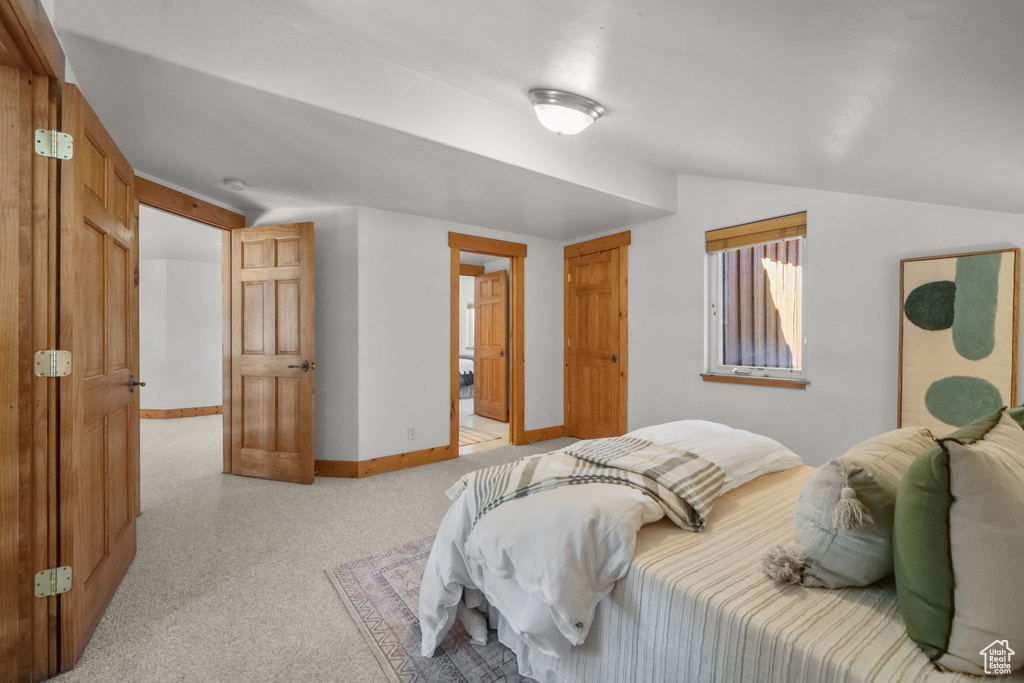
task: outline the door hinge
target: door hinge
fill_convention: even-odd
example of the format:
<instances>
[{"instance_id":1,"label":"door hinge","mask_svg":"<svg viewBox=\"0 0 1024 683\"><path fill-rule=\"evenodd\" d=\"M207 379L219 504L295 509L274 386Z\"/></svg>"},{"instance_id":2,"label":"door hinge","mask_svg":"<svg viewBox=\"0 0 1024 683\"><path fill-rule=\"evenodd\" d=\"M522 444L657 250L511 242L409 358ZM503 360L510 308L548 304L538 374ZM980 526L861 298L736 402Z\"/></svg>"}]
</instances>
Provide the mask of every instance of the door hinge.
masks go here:
<instances>
[{"instance_id":1,"label":"door hinge","mask_svg":"<svg viewBox=\"0 0 1024 683\"><path fill-rule=\"evenodd\" d=\"M567 282L571 283L571 272L569 273L567 273Z\"/></svg>"},{"instance_id":2,"label":"door hinge","mask_svg":"<svg viewBox=\"0 0 1024 683\"><path fill-rule=\"evenodd\" d=\"M73 157L74 145L72 135L55 130L37 129L35 133L35 152L41 156L68 160Z\"/></svg>"},{"instance_id":3,"label":"door hinge","mask_svg":"<svg viewBox=\"0 0 1024 683\"><path fill-rule=\"evenodd\" d=\"M34 593L36 597L46 597L61 594L69 591L72 586L72 570L71 566L62 566L43 570L35 574L35 582Z\"/></svg>"},{"instance_id":4,"label":"door hinge","mask_svg":"<svg viewBox=\"0 0 1024 683\"><path fill-rule=\"evenodd\" d=\"M37 351L34 355L34 374L38 377L63 377L71 374L72 366L72 357L70 351L53 349Z\"/></svg>"}]
</instances>

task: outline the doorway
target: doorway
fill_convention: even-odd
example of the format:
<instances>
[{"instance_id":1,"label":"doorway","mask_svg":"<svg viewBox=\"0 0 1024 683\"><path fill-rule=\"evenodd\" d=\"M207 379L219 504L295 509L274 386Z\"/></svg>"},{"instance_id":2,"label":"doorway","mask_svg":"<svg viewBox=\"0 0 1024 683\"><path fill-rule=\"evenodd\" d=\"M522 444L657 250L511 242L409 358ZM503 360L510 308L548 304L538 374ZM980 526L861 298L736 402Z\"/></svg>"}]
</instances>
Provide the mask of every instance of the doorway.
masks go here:
<instances>
[{"instance_id":1,"label":"doorway","mask_svg":"<svg viewBox=\"0 0 1024 683\"><path fill-rule=\"evenodd\" d=\"M509 445L509 282L510 258L460 252L459 301L459 357L457 370L459 386L459 454L464 455Z\"/></svg>"},{"instance_id":2,"label":"doorway","mask_svg":"<svg viewBox=\"0 0 1024 683\"><path fill-rule=\"evenodd\" d=\"M525 244L449 232L449 245L451 252L450 445L451 457L510 444L517 445L525 443L523 361L524 335L524 263L527 251Z\"/></svg>"},{"instance_id":3,"label":"doorway","mask_svg":"<svg viewBox=\"0 0 1024 683\"><path fill-rule=\"evenodd\" d=\"M193 464L202 471L211 468L222 469L223 399L223 303L222 288L224 231L147 206L139 206L139 333L140 379L145 384L138 389L140 405L140 468L143 473L158 475L176 459L174 454L187 451L205 454Z\"/></svg>"}]
</instances>

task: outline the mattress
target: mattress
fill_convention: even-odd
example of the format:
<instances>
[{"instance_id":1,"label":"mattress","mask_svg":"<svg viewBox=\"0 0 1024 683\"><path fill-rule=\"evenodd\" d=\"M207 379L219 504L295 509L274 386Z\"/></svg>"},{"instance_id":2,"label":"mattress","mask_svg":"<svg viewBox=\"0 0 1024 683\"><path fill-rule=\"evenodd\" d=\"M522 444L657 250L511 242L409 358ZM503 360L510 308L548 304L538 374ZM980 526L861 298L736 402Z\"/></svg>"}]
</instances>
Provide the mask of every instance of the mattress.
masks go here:
<instances>
[{"instance_id":1,"label":"mattress","mask_svg":"<svg viewBox=\"0 0 1024 683\"><path fill-rule=\"evenodd\" d=\"M866 588L830 590L778 584L767 578L759 567L759 556L772 545L793 543L793 510L800 488L814 469L804 466L763 476L722 496L716 503L705 533L687 533L664 521L642 528L630 569L599 607L587 641L564 659L549 658L525 648L510 629L499 626L499 634L538 680L572 683L682 681L970 681L973 677L939 672L907 636L891 578Z\"/></svg>"}]
</instances>

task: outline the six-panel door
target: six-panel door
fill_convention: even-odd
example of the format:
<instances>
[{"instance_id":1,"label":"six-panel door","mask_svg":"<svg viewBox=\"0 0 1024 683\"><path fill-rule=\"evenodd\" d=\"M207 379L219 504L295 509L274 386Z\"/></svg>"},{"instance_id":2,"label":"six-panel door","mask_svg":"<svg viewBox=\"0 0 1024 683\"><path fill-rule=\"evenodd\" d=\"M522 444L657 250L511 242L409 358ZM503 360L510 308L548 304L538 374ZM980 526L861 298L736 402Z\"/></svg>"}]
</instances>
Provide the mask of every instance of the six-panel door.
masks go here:
<instances>
[{"instance_id":1,"label":"six-panel door","mask_svg":"<svg viewBox=\"0 0 1024 683\"><path fill-rule=\"evenodd\" d=\"M232 230L232 368L232 428L231 471L235 474L311 484L314 478L315 441L314 432L315 383L314 318L314 242L312 222Z\"/></svg>"},{"instance_id":2,"label":"six-panel door","mask_svg":"<svg viewBox=\"0 0 1024 683\"><path fill-rule=\"evenodd\" d=\"M504 422L508 421L508 301L507 271L502 271L475 276L474 387L474 414Z\"/></svg>"},{"instance_id":3,"label":"six-panel door","mask_svg":"<svg viewBox=\"0 0 1024 683\"><path fill-rule=\"evenodd\" d=\"M62 162L60 346L72 352L72 375L61 380L60 500L60 563L72 566L73 588L61 596L61 669L73 667L135 554L139 472L138 392L131 383L138 375L137 235L133 171L77 88L68 86L64 99L63 126L74 138L74 158Z\"/></svg>"}]
</instances>

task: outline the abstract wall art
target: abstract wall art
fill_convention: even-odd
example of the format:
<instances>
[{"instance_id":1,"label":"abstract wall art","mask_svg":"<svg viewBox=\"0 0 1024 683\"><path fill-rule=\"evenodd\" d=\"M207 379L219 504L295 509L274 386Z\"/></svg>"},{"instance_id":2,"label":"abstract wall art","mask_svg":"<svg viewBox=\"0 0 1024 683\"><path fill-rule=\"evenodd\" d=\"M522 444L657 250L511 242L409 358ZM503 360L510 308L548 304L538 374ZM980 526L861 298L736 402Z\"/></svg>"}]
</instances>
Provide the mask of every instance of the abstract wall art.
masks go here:
<instances>
[{"instance_id":1,"label":"abstract wall art","mask_svg":"<svg viewBox=\"0 0 1024 683\"><path fill-rule=\"evenodd\" d=\"M942 437L977 418L996 411L1004 405L1015 405L1017 397L1021 249L1003 250L907 259L901 261L901 304L899 368L898 425L928 427L936 437Z\"/></svg>"}]
</instances>

